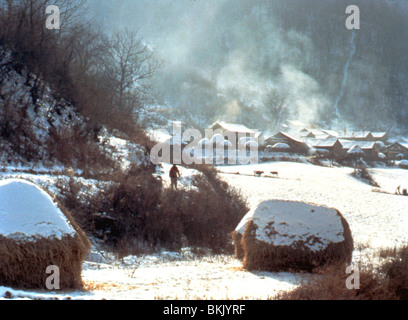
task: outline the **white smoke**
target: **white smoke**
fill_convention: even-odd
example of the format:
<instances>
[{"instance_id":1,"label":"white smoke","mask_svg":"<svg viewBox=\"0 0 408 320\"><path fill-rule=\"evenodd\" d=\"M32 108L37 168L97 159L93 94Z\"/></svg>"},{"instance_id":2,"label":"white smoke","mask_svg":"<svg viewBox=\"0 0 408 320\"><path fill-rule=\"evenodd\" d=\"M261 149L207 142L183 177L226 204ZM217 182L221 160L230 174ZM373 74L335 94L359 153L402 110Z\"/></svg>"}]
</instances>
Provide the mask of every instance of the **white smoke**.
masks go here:
<instances>
[{"instance_id":1,"label":"white smoke","mask_svg":"<svg viewBox=\"0 0 408 320\"><path fill-rule=\"evenodd\" d=\"M351 36L349 44L350 46L350 54L347 60L343 70L343 78L340 89L339 93L335 101L334 107L335 113L338 119L340 119L339 107L339 103L342 98L343 98L344 94L344 90L346 86L348 78L348 74L351 61L353 58L356 52L355 36L355 32L353 29Z\"/></svg>"}]
</instances>

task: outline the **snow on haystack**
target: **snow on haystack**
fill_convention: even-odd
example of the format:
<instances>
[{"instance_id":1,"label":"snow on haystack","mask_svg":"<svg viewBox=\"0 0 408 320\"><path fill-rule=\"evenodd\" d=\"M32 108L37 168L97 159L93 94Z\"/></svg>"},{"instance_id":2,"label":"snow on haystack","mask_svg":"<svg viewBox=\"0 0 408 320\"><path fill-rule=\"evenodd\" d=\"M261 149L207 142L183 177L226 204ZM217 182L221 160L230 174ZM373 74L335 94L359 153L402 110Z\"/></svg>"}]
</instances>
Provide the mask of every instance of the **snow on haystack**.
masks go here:
<instances>
[{"instance_id":1,"label":"snow on haystack","mask_svg":"<svg viewBox=\"0 0 408 320\"><path fill-rule=\"evenodd\" d=\"M81 272L83 261L90 246L89 242L84 233L76 224L68 211L55 202L49 194L34 184L24 180L16 179L11 179L0 182L0 285L12 286L22 288L30 288L41 289L45 288L47 275L46 270L48 266L57 266L60 271L60 287L65 289L82 288Z\"/></svg>"},{"instance_id":2,"label":"snow on haystack","mask_svg":"<svg viewBox=\"0 0 408 320\"><path fill-rule=\"evenodd\" d=\"M276 200L267 200L260 203L245 216L235 230L234 239L237 257L243 259L244 267L250 270L255 269L273 271L301 270L311 271L315 268L328 263L350 261L353 248L353 241L348 224L339 211L335 209L303 202Z\"/></svg>"},{"instance_id":3,"label":"snow on haystack","mask_svg":"<svg viewBox=\"0 0 408 320\"><path fill-rule=\"evenodd\" d=\"M33 237L56 238L61 240L64 235L73 236L75 231L56 203L52 199L50 195L35 185L25 180L11 179L0 182L0 235L18 240L23 240Z\"/></svg>"},{"instance_id":4,"label":"snow on haystack","mask_svg":"<svg viewBox=\"0 0 408 320\"><path fill-rule=\"evenodd\" d=\"M399 165L399 167L404 169L408 169L408 160L401 160L398 165Z\"/></svg>"}]
</instances>

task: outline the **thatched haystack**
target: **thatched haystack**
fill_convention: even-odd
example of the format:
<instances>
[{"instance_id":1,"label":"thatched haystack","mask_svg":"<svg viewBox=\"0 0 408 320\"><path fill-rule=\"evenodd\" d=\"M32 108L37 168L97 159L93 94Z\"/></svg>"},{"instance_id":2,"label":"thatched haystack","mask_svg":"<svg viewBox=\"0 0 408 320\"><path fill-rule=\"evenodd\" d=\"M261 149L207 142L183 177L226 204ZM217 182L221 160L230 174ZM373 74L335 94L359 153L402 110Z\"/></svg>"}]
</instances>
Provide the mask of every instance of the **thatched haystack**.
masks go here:
<instances>
[{"instance_id":1,"label":"thatched haystack","mask_svg":"<svg viewBox=\"0 0 408 320\"><path fill-rule=\"evenodd\" d=\"M246 215L236 229L233 235L236 256L243 260L243 267L249 270L260 270L276 272L285 271L302 271L311 272L316 268L329 264L351 263L353 247L352 235L348 223L337 209L302 202L275 200L269 200L260 203Z\"/></svg>"},{"instance_id":2,"label":"thatched haystack","mask_svg":"<svg viewBox=\"0 0 408 320\"><path fill-rule=\"evenodd\" d=\"M399 163L399 167L403 169L408 169L408 160L401 160Z\"/></svg>"},{"instance_id":3,"label":"thatched haystack","mask_svg":"<svg viewBox=\"0 0 408 320\"><path fill-rule=\"evenodd\" d=\"M59 204L46 192L37 186L25 180L12 179L0 182L0 285L24 289L46 289L46 280L51 274L46 273L47 267L53 265L59 267L60 280L59 284L61 290L82 288L81 270L83 261L90 247L90 243L84 233L75 222L69 212Z\"/></svg>"},{"instance_id":4,"label":"thatched haystack","mask_svg":"<svg viewBox=\"0 0 408 320\"><path fill-rule=\"evenodd\" d=\"M236 258L242 260L244 257L244 252L242 244L242 234L236 230L232 233L232 238L234 245L234 251Z\"/></svg>"}]
</instances>

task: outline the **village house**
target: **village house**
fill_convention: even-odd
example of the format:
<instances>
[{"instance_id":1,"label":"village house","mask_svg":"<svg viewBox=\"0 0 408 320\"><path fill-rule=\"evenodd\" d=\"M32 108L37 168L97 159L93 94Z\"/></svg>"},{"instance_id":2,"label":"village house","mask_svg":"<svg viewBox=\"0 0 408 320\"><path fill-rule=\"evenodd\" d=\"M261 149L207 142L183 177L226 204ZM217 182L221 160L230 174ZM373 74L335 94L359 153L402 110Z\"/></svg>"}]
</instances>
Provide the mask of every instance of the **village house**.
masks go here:
<instances>
[{"instance_id":1,"label":"village house","mask_svg":"<svg viewBox=\"0 0 408 320\"><path fill-rule=\"evenodd\" d=\"M371 132L372 135L375 141L380 141L384 143L388 140L389 137L387 132Z\"/></svg>"},{"instance_id":2,"label":"village house","mask_svg":"<svg viewBox=\"0 0 408 320\"><path fill-rule=\"evenodd\" d=\"M347 134L343 136L339 137L339 139L357 141L375 141L375 140L371 132L369 131L365 132L365 131L363 132L354 132L350 134Z\"/></svg>"},{"instance_id":3,"label":"village house","mask_svg":"<svg viewBox=\"0 0 408 320\"><path fill-rule=\"evenodd\" d=\"M212 130L212 134L207 138L211 139L213 135L218 134L222 134L226 140L236 140L234 141L230 141L238 150L239 144L240 138L245 137L251 137L258 141L257 139L260 138L263 140L263 138L257 130L250 129L245 126L240 124L236 124L220 121L216 122L207 129Z\"/></svg>"},{"instance_id":4,"label":"village house","mask_svg":"<svg viewBox=\"0 0 408 320\"><path fill-rule=\"evenodd\" d=\"M408 159L408 143L399 142L395 142L390 145L386 147L385 148L384 152L388 159L393 160L400 160L400 158L403 158Z\"/></svg>"},{"instance_id":5,"label":"village house","mask_svg":"<svg viewBox=\"0 0 408 320\"><path fill-rule=\"evenodd\" d=\"M377 132L366 131L362 132L354 132L348 135L345 135L338 138L345 140L358 141L380 141L385 143L388 139L388 133L386 132Z\"/></svg>"},{"instance_id":6,"label":"village house","mask_svg":"<svg viewBox=\"0 0 408 320\"><path fill-rule=\"evenodd\" d=\"M326 139L330 137L328 134L323 132L323 131L313 129L307 130L309 129L304 129L300 131L300 137L303 138L320 139Z\"/></svg>"},{"instance_id":7,"label":"village house","mask_svg":"<svg viewBox=\"0 0 408 320\"><path fill-rule=\"evenodd\" d=\"M308 147L305 142L301 141L300 139L296 138L289 134L281 131L265 139L265 145L269 145L273 147L274 146L279 143L287 144L290 148L287 152L290 152L303 154L307 153L309 148Z\"/></svg>"},{"instance_id":8,"label":"village house","mask_svg":"<svg viewBox=\"0 0 408 320\"><path fill-rule=\"evenodd\" d=\"M337 157L341 156L343 153L343 147L339 140L335 138L330 139L317 140L313 142L315 143L311 143L311 145L318 153L327 151L328 154L332 156Z\"/></svg>"},{"instance_id":9,"label":"village house","mask_svg":"<svg viewBox=\"0 0 408 320\"><path fill-rule=\"evenodd\" d=\"M377 142L373 141L350 141L341 139L340 142L343 148L343 156L347 156L348 151L357 146L361 149L363 153L362 158L363 158L368 161L374 161L379 159L378 152L379 154L380 148Z\"/></svg>"}]
</instances>

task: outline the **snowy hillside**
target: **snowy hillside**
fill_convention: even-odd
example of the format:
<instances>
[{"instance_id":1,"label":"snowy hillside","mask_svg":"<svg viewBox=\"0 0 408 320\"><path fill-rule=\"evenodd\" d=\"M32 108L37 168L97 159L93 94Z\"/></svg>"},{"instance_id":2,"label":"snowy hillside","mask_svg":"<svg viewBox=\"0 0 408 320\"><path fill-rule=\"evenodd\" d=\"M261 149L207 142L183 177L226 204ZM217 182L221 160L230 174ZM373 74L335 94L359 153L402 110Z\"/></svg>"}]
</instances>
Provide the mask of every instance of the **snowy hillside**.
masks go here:
<instances>
[{"instance_id":1,"label":"snowy hillside","mask_svg":"<svg viewBox=\"0 0 408 320\"><path fill-rule=\"evenodd\" d=\"M63 168L64 155L58 154L64 150L62 143L68 144L75 155L67 152L67 156L74 158L72 166L78 161L74 157L85 158L87 157L83 154L89 150L80 150L81 143L89 147L93 143L95 150L99 149L101 154L121 164L121 169L127 169L131 163L137 164L146 163L147 158L143 147L119 137L121 132L110 132L104 127L98 132L93 132L91 127L87 123L87 119L78 113L74 105L62 98L37 76L27 71L25 67L17 67L12 52L0 46L0 107L0 116L3 120L0 124L0 145L3 151L0 156L0 161L24 166L30 165Z\"/></svg>"}]
</instances>

